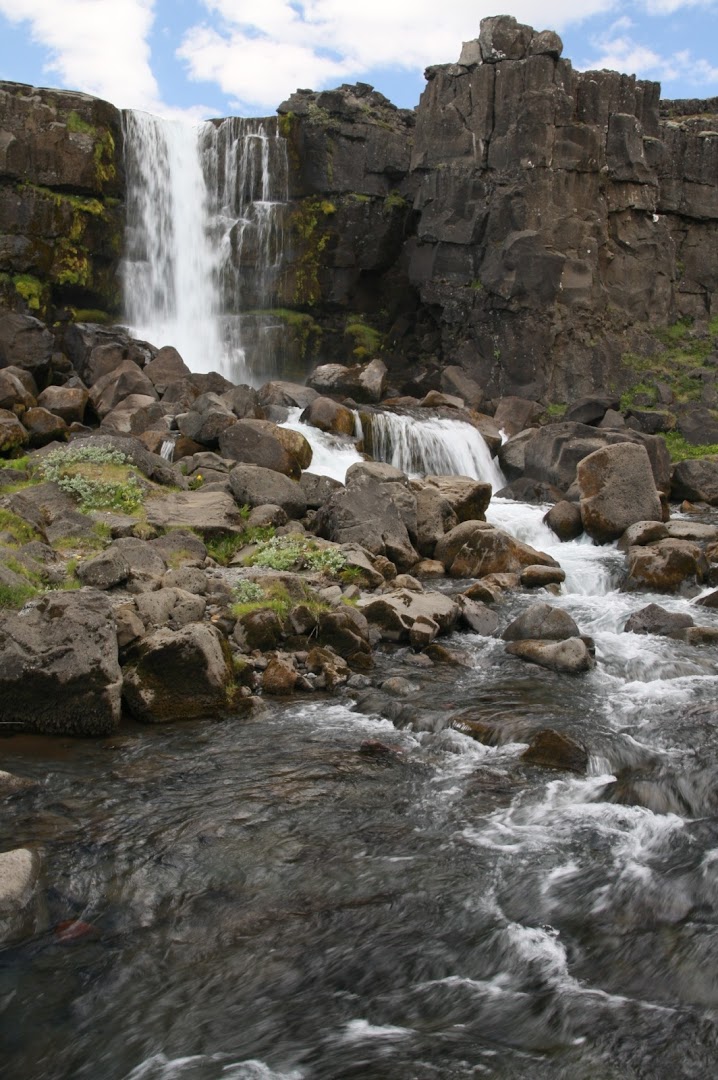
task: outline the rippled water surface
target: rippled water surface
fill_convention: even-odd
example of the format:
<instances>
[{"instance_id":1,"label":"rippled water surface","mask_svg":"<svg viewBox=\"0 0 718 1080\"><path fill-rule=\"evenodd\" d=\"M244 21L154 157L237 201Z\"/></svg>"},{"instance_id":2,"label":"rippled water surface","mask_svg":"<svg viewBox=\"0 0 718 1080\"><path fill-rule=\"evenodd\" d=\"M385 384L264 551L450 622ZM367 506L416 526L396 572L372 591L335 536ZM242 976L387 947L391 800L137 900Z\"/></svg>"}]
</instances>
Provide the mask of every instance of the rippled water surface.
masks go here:
<instances>
[{"instance_id":1,"label":"rippled water surface","mask_svg":"<svg viewBox=\"0 0 718 1080\"><path fill-rule=\"evenodd\" d=\"M27 1080L160 1080L273 1080L413 1080L486 1077L615 1080L713 1076L718 1062L718 817L718 658L715 648L622 633L628 614L652 600L715 626L716 615L681 598L624 595L615 590L622 557L584 543L556 545L536 509L496 501L491 519L559 558L568 575L565 590L555 598L596 641L598 666L585 677L560 676L507 657L499 640L458 633L447 644L465 653L462 667L427 666L407 651L379 653L374 682L399 673L411 684L405 697L372 690L335 698L302 697L242 721L125 729L113 739L89 742L13 737L2 742L4 768L39 779L40 787L8 801L0 825L4 848L30 844L45 851L46 929L20 946L0 952L0 1015L4 1076ZM547 726L571 735L586 745L591 761L586 777L529 766L520 757L532 732ZM497 745L485 746L449 726L458 717L494 726ZM65 942L55 929L70 919L89 924L85 936ZM499 607L502 628L531 597L518 595ZM378 739L387 749L361 747Z\"/></svg>"}]
</instances>

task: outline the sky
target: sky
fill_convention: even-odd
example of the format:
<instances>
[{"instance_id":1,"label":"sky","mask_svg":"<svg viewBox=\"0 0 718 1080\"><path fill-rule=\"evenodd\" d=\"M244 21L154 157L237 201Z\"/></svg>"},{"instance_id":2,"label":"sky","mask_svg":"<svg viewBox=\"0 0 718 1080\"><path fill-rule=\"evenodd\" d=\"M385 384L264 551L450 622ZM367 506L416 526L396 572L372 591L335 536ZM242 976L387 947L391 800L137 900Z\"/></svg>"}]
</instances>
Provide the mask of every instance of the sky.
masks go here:
<instances>
[{"instance_id":1,"label":"sky","mask_svg":"<svg viewBox=\"0 0 718 1080\"><path fill-rule=\"evenodd\" d=\"M430 64L456 62L463 42L478 37L481 17L505 12L538 29L556 29L564 40L564 54L577 69L608 68L660 81L664 98L718 96L718 0L507 0L504 8L478 0L345 0L0 0L0 79L85 91L119 106L193 120L225 115L269 115L298 87L321 89L358 81L371 83L400 107L414 108L424 87L423 69Z\"/></svg>"}]
</instances>

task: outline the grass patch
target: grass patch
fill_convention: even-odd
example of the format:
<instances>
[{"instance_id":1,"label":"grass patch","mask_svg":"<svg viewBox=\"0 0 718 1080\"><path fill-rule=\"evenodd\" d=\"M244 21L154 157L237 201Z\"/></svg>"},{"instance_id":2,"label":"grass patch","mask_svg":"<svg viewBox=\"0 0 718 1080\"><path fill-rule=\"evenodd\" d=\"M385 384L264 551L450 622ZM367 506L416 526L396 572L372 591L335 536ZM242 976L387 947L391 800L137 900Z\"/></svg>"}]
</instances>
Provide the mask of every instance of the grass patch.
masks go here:
<instances>
[{"instance_id":1,"label":"grass patch","mask_svg":"<svg viewBox=\"0 0 718 1080\"><path fill-rule=\"evenodd\" d=\"M622 357L624 366L635 373L639 378L638 384L624 394L621 407L632 407L631 395L638 393L650 395L655 405L657 399L656 382L664 382L669 386L677 402L684 403L699 400L703 389L702 376L705 370L705 361L715 351L718 334L718 316L711 318L705 333L695 333L691 319L682 319L667 327L656 329L653 333L659 344L659 349L649 357L628 353Z\"/></svg>"},{"instance_id":2,"label":"grass patch","mask_svg":"<svg viewBox=\"0 0 718 1080\"><path fill-rule=\"evenodd\" d=\"M38 594L38 589L29 584L12 586L10 585L0 584L0 609L5 609L18 610L29 600Z\"/></svg>"},{"instance_id":3,"label":"grass patch","mask_svg":"<svg viewBox=\"0 0 718 1080\"><path fill-rule=\"evenodd\" d=\"M694 445L690 443L678 432L667 432L662 435L666 443L673 462L709 457L718 455L718 444L712 444Z\"/></svg>"},{"instance_id":4,"label":"grass patch","mask_svg":"<svg viewBox=\"0 0 718 1080\"><path fill-rule=\"evenodd\" d=\"M302 535L276 536L259 544L258 550L248 559L248 564L281 571L313 570L335 576L346 570L347 560L343 553L336 548L323 548Z\"/></svg>"},{"instance_id":5,"label":"grass patch","mask_svg":"<svg viewBox=\"0 0 718 1080\"><path fill-rule=\"evenodd\" d=\"M21 545L39 539L38 534L35 529L20 517L8 510L0 508L0 533L6 533L10 535L14 543Z\"/></svg>"},{"instance_id":6,"label":"grass patch","mask_svg":"<svg viewBox=\"0 0 718 1080\"><path fill-rule=\"evenodd\" d=\"M95 510L115 510L130 514L135 513L142 505L144 493L134 466L130 465L124 455L116 451L94 446L75 445L53 451L39 464L39 471L45 480L56 482L61 490L77 499L81 511L86 513Z\"/></svg>"},{"instance_id":7,"label":"grass patch","mask_svg":"<svg viewBox=\"0 0 718 1080\"><path fill-rule=\"evenodd\" d=\"M247 580L239 581L234 590L235 600L230 609L233 616L239 620L243 617L256 611L271 610L282 620L286 619L292 609L300 605L308 608L317 615L329 610L329 605L322 601L307 587L301 600L291 596L287 588L280 582L272 581L263 586L259 583Z\"/></svg>"},{"instance_id":8,"label":"grass patch","mask_svg":"<svg viewBox=\"0 0 718 1080\"><path fill-rule=\"evenodd\" d=\"M274 528L270 526L262 526L244 530L243 532L211 537L204 541L209 556L222 566L227 566L238 551L251 544L265 542L274 536Z\"/></svg>"},{"instance_id":9,"label":"grass patch","mask_svg":"<svg viewBox=\"0 0 718 1080\"><path fill-rule=\"evenodd\" d=\"M549 403L546 407L545 411L547 416L553 419L559 419L563 417L568 407L566 403Z\"/></svg>"}]
</instances>

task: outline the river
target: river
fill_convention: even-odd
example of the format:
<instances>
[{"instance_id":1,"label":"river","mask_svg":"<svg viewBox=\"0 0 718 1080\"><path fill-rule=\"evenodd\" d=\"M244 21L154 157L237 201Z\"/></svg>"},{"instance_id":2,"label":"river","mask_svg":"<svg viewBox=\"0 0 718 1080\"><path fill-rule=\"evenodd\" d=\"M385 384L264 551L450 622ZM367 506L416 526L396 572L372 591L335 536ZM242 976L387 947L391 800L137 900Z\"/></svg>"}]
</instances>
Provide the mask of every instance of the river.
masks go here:
<instances>
[{"instance_id":1,"label":"river","mask_svg":"<svg viewBox=\"0 0 718 1080\"><path fill-rule=\"evenodd\" d=\"M0 955L0 1013L7 1080L412 1080L482 1078L557 1080L657 1080L714 1075L717 1058L718 728L716 649L621 632L629 613L653 601L715 626L717 615L683 598L619 593L621 555L582 541L559 545L541 522L542 508L494 500L490 519L558 558L568 575L560 596L539 595L567 609L597 644L597 667L583 677L553 674L505 655L501 641L457 633L447 644L465 652L468 666L425 665L408 650L379 650L373 684L399 674L409 683L404 696L357 690L333 698L305 695L242 720L124 728L115 737L94 741L17 736L3 740L4 768L39 780L39 788L8 801L0 825L3 846L37 845L44 851L48 930ZM520 759L530 733L546 726L583 742L591 758L585 777L529 766ZM498 726L500 746L485 746L449 726L466 716ZM518 594L500 604L501 628L535 596ZM89 924L86 935L68 942L56 929L71 919ZM367 752L367 739L387 744L386 752Z\"/></svg>"}]
</instances>

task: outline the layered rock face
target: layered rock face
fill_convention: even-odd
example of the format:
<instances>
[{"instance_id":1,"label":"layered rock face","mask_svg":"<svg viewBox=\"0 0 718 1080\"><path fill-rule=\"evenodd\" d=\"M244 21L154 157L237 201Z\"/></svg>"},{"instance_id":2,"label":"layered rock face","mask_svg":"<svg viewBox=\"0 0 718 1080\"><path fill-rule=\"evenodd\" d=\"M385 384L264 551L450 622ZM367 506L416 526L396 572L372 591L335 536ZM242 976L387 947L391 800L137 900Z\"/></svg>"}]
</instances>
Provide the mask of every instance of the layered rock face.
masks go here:
<instances>
[{"instance_id":1,"label":"layered rock face","mask_svg":"<svg viewBox=\"0 0 718 1080\"><path fill-rule=\"evenodd\" d=\"M16 83L0 83L0 304L13 310L43 317L64 308L87 315L88 309L114 315L119 311L121 299L116 270L122 251L123 224L120 113L108 103L82 94L40 89Z\"/></svg>"},{"instance_id":2,"label":"layered rock face","mask_svg":"<svg viewBox=\"0 0 718 1080\"><path fill-rule=\"evenodd\" d=\"M352 362L370 359L382 350L393 389L407 395L443 388L440 374L448 367L482 387L486 400L509 394L546 402L571 402L581 395L618 392L634 384L663 347L660 334L681 318L700 330L716 312L718 267L718 100L659 103L659 85L612 72L576 72L565 58L559 36L502 16L482 20L479 38L464 44L459 61L427 69L428 85L416 110L399 110L365 83L317 93L301 89L279 107L279 131L287 141L289 199L283 225L286 246L273 300L303 360ZM63 307L119 310L117 267L121 245L123 181L120 163L120 115L110 105L82 96L3 83L0 92L0 301L18 311L56 315Z\"/></svg>"}]
</instances>

